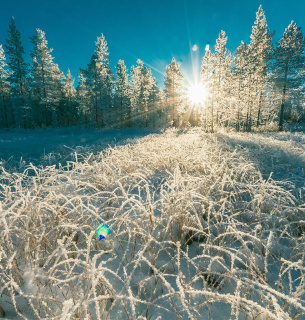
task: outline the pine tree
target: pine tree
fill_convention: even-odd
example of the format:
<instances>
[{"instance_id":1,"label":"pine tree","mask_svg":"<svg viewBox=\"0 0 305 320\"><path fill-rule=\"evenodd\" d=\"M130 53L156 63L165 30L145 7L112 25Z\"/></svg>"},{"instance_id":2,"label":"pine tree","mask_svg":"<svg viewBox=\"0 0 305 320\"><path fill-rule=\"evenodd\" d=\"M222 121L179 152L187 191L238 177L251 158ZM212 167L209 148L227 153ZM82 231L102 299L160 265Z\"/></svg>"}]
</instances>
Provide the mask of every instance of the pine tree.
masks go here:
<instances>
[{"instance_id":1,"label":"pine tree","mask_svg":"<svg viewBox=\"0 0 305 320\"><path fill-rule=\"evenodd\" d=\"M282 131L283 129L285 106L287 100L288 94L294 90L299 89L302 81L302 77L304 73L304 59L305 41L301 30L293 20L286 29L282 37L279 41L275 50L275 58L273 68L275 76L275 80L282 90L282 94L279 118L279 130Z\"/></svg>"},{"instance_id":2,"label":"pine tree","mask_svg":"<svg viewBox=\"0 0 305 320\"><path fill-rule=\"evenodd\" d=\"M272 48L272 43L271 41L273 36L267 27L267 23L265 15L261 5L260 5L258 10L256 14L256 20L252 29L251 40L249 48L250 71L251 83L248 84L252 86L250 96L251 100L248 106L252 106L253 103L255 107L256 121L256 125L259 126L260 122L261 115L262 109L262 102L264 93L264 89L266 86L267 80L268 64L271 58ZM250 110L249 116L248 130L251 130L252 115Z\"/></svg>"},{"instance_id":3,"label":"pine tree","mask_svg":"<svg viewBox=\"0 0 305 320\"><path fill-rule=\"evenodd\" d=\"M58 110L59 102L62 97L62 83L63 73L59 70L58 65L54 63L51 53L53 49L48 48L48 43L45 37L45 32L39 29L36 29L36 35L30 38L34 46L34 48L31 54L32 59L31 82L32 96L36 107L38 124L47 126L57 124Z\"/></svg>"},{"instance_id":4,"label":"pine tree","mask_svg":"<svg viewBox=\"0 0 305 320\"><path fill-rule=\"evenodd\" d=\"M110 126L113 120L112 117L113 107L112 109L113 89L113 84L114 78L113 74L109 65L109 61L108 56L109 55L107 43L103 34L97 38L96 44L95 42L96 48L94 53L91 57L90 63L88 65L87 69L82 71L86 78L86 83L90 91L91 108L93 115L94 113L95 125L98 127Z\"/></svg>"},{"instance_id":5,"label":"pine tree","mask_svg":"<svg viewBox=\"0 0 305 320\"><path fill-rule=\"evenodd\" d=\"M9 79L11 86L11 90L12 94L11 99L13 107L16 126L21 126L26 127L32 124L28 122L30 115L29 105L28 86L27 76L28 78L28 64L24 60L23 56L25 52L21 41L21 37L19 32L16 27L15 19L12 17L8 32L8 39L6 39L6 43L5 47L7 55L9 59L8 64L12 72L10 75Z\"/></svg>"},{"instance_id":6,"label":"pine tree","mask_svg":"<svg viewBox=\"0 0 305 320\"><path fill-rule=\"evenodd\" d=\"M131 88L128 77L127 70L125 65L124 60L119 60L119 61L116 67L115 91L114 96L114 112L116 116L115 122L119 128L130 127L131 125Z\"/></svg>"},{"instance_id":7,"label":"pine tree","mask_svg":"<svg viewBox=\"0 0 305 320\"><path fill-rule=\"evenodd\" d=\"M10 76L10 72L6 69L7 66L6 59L2 45L0 45L0 107L1 105L0 114L1 115L0 119L4 120L0 122L0 126L3 126L7 128L13 124L12 114L10 104L10 84L8 80Z\"/></svg>"},{"instance_id":8,"label":"pine tree","mask_svg":"<svg viewBox=\"0 0 305 320\"><path fill-rule=\"evenodd\" d=\"M165 92L168 107L169 111L169 121L173 123L174 126L178 127L180 122L181 114L183 111L183 97L184 91L183 76L180 70L179 65L173 57L171 63L167 66L164 78Z\"/></svg>"}]
</instances>

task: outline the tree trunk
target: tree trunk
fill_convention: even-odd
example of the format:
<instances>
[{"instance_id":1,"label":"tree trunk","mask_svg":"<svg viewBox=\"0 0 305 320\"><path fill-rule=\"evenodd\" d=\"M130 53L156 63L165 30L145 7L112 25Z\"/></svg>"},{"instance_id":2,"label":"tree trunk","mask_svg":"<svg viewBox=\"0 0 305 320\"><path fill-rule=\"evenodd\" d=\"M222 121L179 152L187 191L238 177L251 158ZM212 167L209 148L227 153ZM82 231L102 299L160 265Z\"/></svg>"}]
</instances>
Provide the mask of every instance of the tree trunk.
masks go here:
<instances>
[{"instance_id":1,"label":"tree trunk","mask_svg":"<svg viewBox=\"0 0 305 320\"><path fill-rule=\"evenodd\" d=\"M257 122L256 126L258 127L260 123L261 106L262 96L262 91L260 91L260 95L258 109Z\"/></svg>"},{"instance_id":2,"label":"tree trunk","mask_svg":"<svg viewBox=\"0 0 305 320\"><path fill-rule=\"evenodd\" d=\"M281 105L280 110L279 128L279 131L281 131L283 130L284 112L284 106L286 98L287 80L288 66L288 62L286 62L285 71L284 81L283 92Z\"/></svg>"},{"instance_id":3,"label":"tree trunk","mask_svg":"<svg viewBox=\"0 0 305 320\"><path fill-rule=\"evenodd\" d=\"M5 120L5 127L8 128L8 123L7 110L5 100L4 93L2 96L3 103L3 107Z\"/></svg>"}]
</instances>

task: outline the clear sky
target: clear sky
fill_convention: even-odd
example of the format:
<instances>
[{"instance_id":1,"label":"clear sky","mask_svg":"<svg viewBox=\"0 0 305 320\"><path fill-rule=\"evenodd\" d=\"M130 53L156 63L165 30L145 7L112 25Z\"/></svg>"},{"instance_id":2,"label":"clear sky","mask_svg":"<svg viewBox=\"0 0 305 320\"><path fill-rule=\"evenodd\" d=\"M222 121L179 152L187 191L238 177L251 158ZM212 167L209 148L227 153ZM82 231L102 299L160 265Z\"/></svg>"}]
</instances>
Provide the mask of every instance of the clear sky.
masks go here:
<instances>
[{"instance_id":1,"label":"clear sky","mask_svg":"<svg viewBox=\"0 0 305 320\"><path fill-rule=\"evenodd\" d=\"M222 28L228 35L228 49L234 52L241 40L249 43L252 26L255 20L255 13L261 3L265 11L269 28L272 32L276 30L275 40L279 39L292 19L305 29L305 0L0 0L0 44L4 44L11 16L15 17L16 25L21 34L23 43L29 60L29 54L32 49L29 37L35 34L36 27L44 30L50 47L54 48L53 55L61 70L66 72L67 67L71 69L72 74L76 79L79 67L85 68L94 50L96 38L103 32L108 43L111 63L113 69L119 59L124 59L129 70L139 57L151 68L161 87L163 86L163 76L166 65L170 63L173 56L179 61L186 77L192 82L194 78L198 77L201 60L206 42L213 44ZM197 51L190 50L195 43L198 47Z\"/></svg>"}]
</instances>

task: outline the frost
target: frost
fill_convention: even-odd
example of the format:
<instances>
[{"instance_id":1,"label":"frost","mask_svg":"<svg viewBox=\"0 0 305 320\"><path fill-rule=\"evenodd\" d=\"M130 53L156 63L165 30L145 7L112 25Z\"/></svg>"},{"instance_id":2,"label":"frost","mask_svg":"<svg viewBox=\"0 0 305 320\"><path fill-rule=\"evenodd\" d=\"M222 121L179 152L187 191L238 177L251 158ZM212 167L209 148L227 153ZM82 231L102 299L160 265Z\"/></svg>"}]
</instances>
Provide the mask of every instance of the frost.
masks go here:
<instances>
[{"instance_id":1,"label":"frost","mask_svg":"<svg viewBox=\"0 0 305 320\"><path fill-rule=\"evenodd\" d=\"M198 319L205 318L218 319L239 318L276 319L301 318L305 316L304 263L304 230L302 226L304 211L304 174L299 171L297 166L287 166L294 160L299 164L304 153L304 142L290 133L270 134L235 134L225 131L211 135L199 129L189 129L186 133L169 130L162 134L143 137L129 144L103 149L101 153L78 156L66 166L52 166L38 167L32 164L21 171L2 170L0 194L1 201L0 222L0 304L3 309L25 314L27 318L90 319L176 319ZM110 239L99 240L96 235L96 227L106 223L112 231ZM271 154L274 162L269 161Z\"/></svg>"}]
</instances>

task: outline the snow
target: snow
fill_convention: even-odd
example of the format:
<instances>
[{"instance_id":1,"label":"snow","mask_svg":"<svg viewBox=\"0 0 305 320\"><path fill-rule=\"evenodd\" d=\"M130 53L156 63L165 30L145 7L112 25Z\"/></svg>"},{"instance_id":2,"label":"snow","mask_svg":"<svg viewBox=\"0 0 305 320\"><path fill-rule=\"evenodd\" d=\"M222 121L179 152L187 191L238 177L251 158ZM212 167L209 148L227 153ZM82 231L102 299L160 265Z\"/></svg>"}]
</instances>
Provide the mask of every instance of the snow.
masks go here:
<instances>
[{"instance_id":1,"label":"snow","mask_svg":"<svg viewBox=\"0 0 305 320\"><path fill-rule=\"evenodd\" d=\"M6 167L12 167L15 169L24 169L30 163L37 165L51 165L60 163L64 165L68 161L75 160L75 152L81 158L82 154L96 153L110 146L118 145L128 143L132 143L133 140L154 132L153 130L148 130L126 129L121 131L113 130L103 130L91 128L83 128L74 127L70 128L41 128L33 130L21 129L0 129L0 161L5 162Z\"/></svg>"},{"instance_id":2,"label":"snow","mask_svg":"<svg viewBox=\"0 0 305 320\"><path fill-rule=\"evenodd\" d=\"M135 130L107 131L74 129L5 130L0 131L0 153L3 163L0 167L0 306L5 310L7 318L14 320L23 318L82 319L272 319L305 319L304 258L304 230L305 134L301 132L263 133L237 133L222 131L211 135L197 128L184 131L168 130L163 133L140 132ZM96 238L95 230L102 222L110 226L112 236L103 242Z\"/></svg>"}]
</instances>

